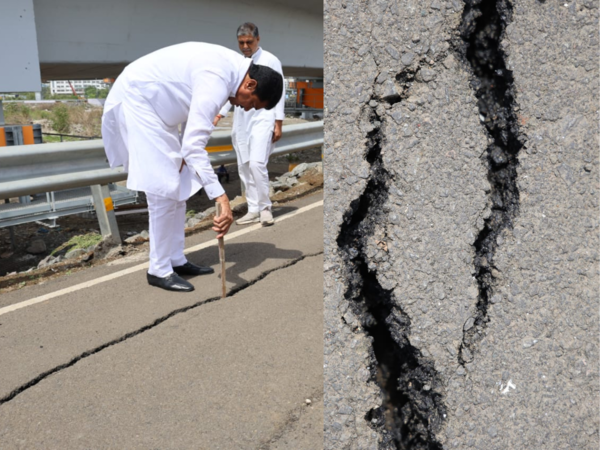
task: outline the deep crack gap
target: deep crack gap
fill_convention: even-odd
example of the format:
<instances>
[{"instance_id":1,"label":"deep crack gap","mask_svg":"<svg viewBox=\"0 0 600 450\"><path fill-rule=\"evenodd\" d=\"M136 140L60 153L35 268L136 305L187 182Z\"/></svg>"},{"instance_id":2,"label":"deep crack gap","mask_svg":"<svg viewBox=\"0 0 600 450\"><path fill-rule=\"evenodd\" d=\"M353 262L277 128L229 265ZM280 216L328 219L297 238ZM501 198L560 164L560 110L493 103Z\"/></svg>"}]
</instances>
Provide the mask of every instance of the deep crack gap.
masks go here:
<instances>
[{"instance_id":1,"label":"deep crack gap","mask_svg":"<svg viewBox=\"0 0 600 450\"><path fill-rule=\"evenodd\" d=\"M455 46L460 56L470 64L473 74L471 83L478 101L479 112L483 119L484 126L493 140L485 152L488 177L491 187L490 198L491 214L486 220L474 244L476 256L474 262L479 292L476 315L474 325L465 331L459 354L459 363L463 365L472 360L475 345L483 336L483 331L488 321L488 306L493 295L496 282L494 260L498 237L505 228L510 227L519 210L519 193L517 185L518 154L523 146L524 138L519 131L518 119L514 110L514 81L512 73L506 66L506 57L500 45L507 23L512 19L512 6L508 0L466 0L460 29L462 41Z\"/></svg>"},{"instance_id":2,"label":"deep crack gap","mask_svg":"<svg viewBox=\"0 0 600 450\"><path fill-rule=\"evenodd\" d=\"M107 348L125 341L153 328L159 325L169 319L177 315L207 304L221 300L221 297L213 297L173 311L166 315L157 319L152 323L93 349L82 353L68 362L42 373L35 378L15 389L6 396L0 399L0 406L12 400L17 396L50 376L74 365L81 360L98 353ZM323 254L323 252L316 252L318 253L307 254L293 260L285 264L261 273L258 277L251 281L231 289L225 298L231 297L239 292L248 288L272 273L292 266L302 261L307 258L314 257Z\"/></svg>"},{"instance_id":3,"label":"deep crack gap","mask_svg":"<svg viewBox=\"0 0 600 450\"><path fill-rule=\"evenodd\" d=\"M442 446L436 441L433 434L439 427L445 412L441 395L435 391L442 385L433 367L408 340L410 318L395 306L392 291L383 289L377 279L376 271L370 270L365 251L366 242L373 235L375 223L384 223L383 207L388 197L388 180L390 176L384 167L381 155L383 135L381 129L381 119L373 109L370 121L376 126L367 136L367 150L364 157L371 166L370 178L362 195L351 203L350 209L346 212L337 242L346 266L348 286L345 296L362 322L363 328L372 339L372 348L376 366L372 368L372 378L381 388L383 403L381 407L370 411L365 418L373 427L382 431L384 438L380 448L441 450Z\"/></svg>"}]
</instances>

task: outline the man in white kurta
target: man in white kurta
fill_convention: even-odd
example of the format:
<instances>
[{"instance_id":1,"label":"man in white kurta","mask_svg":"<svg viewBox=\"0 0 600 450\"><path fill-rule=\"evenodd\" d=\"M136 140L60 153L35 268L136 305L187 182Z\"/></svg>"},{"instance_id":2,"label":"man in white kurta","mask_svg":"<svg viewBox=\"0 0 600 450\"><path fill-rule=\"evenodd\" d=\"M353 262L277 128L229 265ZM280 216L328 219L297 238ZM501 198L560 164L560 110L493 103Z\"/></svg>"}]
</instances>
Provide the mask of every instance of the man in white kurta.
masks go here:
<instances>
[{"instance_id":1,"label":"man in white kurta","mask_svg":"<svg viewBox=\"0 0 600 450\"><path fill-rule=\"evenodd\" d=\"M236 221L240 225L260 222L265 226L274 224L271 208L272 204L269 195L269 180L267 168L268 159L272 152L275 144L281 137L285 97L282 87L282 97L273 110L257 110L245 111L241 108L235 108L232 135L232 142L237 155L239 176L246 189L246 198L248 206L248 214ZM257 64L269 67L283 76L281 63L279 59L259 46L260 38L256 25L249 23L245 23L237 29L238 46L243 54ZM215 118L215 124L230 111L231 104L227 103Z\"/></svg>"},{"instance_id":2,"label":"man in white kurta","mask_svg":"<svg viewBox=\"0 0 600 450\"><path fill-rule=\"evenodd\" d=\"M170 290L193 291L193 285L179 276L212 273L213 269L188 263L184 255L185 201L201 188L221 205L224 212L214 220L214 228L220 238L227 233L233 219L228 199L212 167L205 148L213 128L213 119L221 107L228 101L247 110L273 107L278 102L282 83L281 77L270 69L257 66L230 49L210 44L190 42L161 49L139 59L127 66L114 85L106 101L103 117L102 132L106 153L111 167L123 165L128 172L127 188L145 192L148 200L150 244L149 284Z\"/></svg>"}]
</instances>

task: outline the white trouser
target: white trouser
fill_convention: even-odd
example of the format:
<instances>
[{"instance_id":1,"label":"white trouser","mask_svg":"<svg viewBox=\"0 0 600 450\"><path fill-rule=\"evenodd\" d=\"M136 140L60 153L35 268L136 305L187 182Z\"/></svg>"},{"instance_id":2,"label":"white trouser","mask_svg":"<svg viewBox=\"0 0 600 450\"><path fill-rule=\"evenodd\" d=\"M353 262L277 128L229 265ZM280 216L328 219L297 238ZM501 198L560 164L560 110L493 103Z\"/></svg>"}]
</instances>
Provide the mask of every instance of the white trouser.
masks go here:
<instances>
[{"instance_id":1,"label":"white trouser","mask_svg":"<svg viewBox=\"0 0 600 450\"><path fill-rule=\"evenodd\" d=\"M184 229L185 225L186 202L146 193L149 215L149 234L150 256L149 274L162 278L167 276L173 272L172 267L185 264L187 260L184 255L185 235Z\"/></svg>"},{"instance_id":2,"label":"white trouser","mask_svg":"<svg viewBox=\"0 0 600 450\"><path fill-rule=\"evenodd\" d=\"M249 212L256 213L265 209L271 209L271 203L269 195L269 180L266 162L259 162L251 160L243 164L238 164L238 169L240 178L244 184L246 189L246 198Z\"/></svg>"}]
</instances>

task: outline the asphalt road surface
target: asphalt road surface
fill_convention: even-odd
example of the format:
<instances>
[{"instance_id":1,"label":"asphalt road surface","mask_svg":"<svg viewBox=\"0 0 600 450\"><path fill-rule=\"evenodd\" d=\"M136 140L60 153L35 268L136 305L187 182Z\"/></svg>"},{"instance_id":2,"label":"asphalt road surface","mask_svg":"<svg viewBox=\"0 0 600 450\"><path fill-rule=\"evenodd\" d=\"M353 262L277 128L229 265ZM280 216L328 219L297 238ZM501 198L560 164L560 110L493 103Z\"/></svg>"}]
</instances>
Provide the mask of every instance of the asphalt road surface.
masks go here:
<instances>
[{"instance_id":1,"label":"asphalt road surface","mask_svg":"<svg viewBox=\"0 0 600 450\"><path fill-rule=\"evenodd\" d=\"M215 267L216 274L189 279L197 289L191 293L171 293L146 285L144 261L123 260L3 295L0 301L0 447L4 449L147 448L174 449L321 449L323 440L322 237L323 213L321 195L314 195L283 206L274 211L276 225L266 228L258 226L234 227L226 238L227 284L230 295L221 300L218 253L212 230L189 237L186 241L189 261Z\"/></svg>"}]
</instances>

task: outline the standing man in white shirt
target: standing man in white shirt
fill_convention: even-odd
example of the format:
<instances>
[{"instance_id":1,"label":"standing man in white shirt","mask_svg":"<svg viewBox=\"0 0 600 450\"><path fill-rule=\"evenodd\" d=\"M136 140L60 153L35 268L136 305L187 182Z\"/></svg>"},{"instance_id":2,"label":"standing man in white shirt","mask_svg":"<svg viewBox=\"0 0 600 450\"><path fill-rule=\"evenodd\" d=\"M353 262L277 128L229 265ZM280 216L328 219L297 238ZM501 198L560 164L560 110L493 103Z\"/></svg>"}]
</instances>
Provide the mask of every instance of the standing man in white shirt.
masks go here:
<instances>
[{"instance_id":1,"label":"standing man in white shirt","mask_svg":"<svg viewBox=\"0 0 600 450\"><path fill-rule=\"evenodd\" d=\"M281 98L274 108L270 110L263 109L246 111L242 108L235 108L232 135L232 142L237 155L239 175L246 188L246 196L248 207L248 213L235 222L240 225L260 222L264 227L274 223L271 208L272 204L269 195L269 180L267 168L268 160L276 142L281 138L285 98L283 85L282 87ZM240 50L246 58L250 58L254 63L269 67L277 72L283 77L282 68L279 59L259 46L260 38L257 26L252 23L244 23L237 29L237 39ZM216 126L220 119L227 115L232 103L227 103L216 116L213 123Z\"/></svg>"},{"instance_id":2,"label":"standing man in white shirt","mask_svg":"<svg viewBox=\"0 0 600 450\"><path fill-rule=\"evenodd\" d=\"M228 198L218 180L205 148L213 128L213 118L227 101L245 110L276 107L280 99L283 82L281 75L267 67L257 65L233 51L223 47L205 43L189 42L158 50L131 63L118 78L106 100L102 124L102 132L105 149L111 167L123 165L128 172L127 188L146 192L149 214L150 262L147 278L150 285L173 291L192 291L195 287L179 275L199 275L215 272L212 268L198 266L188 262L183 253L184 245L185 201L201 188L222 206L222 213L214 219L213 228L220 238L227 233L233 220Z\"/></svg>"}]
</instances>

